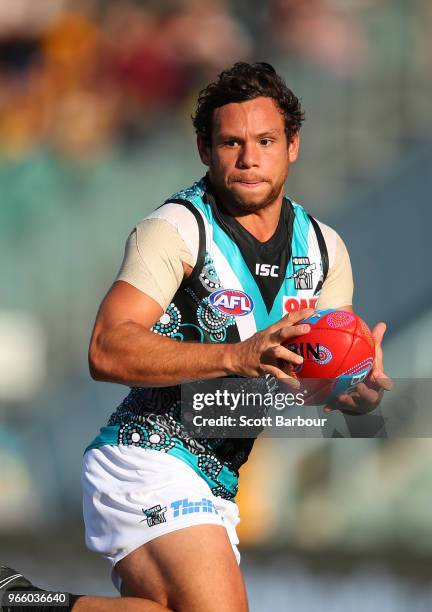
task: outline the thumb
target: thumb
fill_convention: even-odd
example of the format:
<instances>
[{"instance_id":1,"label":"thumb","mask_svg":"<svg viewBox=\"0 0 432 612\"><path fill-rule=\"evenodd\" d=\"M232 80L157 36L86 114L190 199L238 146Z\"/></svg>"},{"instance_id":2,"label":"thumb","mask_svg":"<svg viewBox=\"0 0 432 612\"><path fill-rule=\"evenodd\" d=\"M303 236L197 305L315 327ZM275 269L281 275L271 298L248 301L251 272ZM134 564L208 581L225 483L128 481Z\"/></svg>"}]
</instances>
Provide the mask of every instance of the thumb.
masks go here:
<instances>
[{"instance_id":1,"label":"thumb","mask_svg":"<svg viewBox=\"0 0 432 612\"><path fill-rule=\"evenodd\" d=\"M372 335L376 346L381 346L385 332L386 332L387 326L384 322L378 322L374 327L372 331Z\"/></svg>"}]
</instances>

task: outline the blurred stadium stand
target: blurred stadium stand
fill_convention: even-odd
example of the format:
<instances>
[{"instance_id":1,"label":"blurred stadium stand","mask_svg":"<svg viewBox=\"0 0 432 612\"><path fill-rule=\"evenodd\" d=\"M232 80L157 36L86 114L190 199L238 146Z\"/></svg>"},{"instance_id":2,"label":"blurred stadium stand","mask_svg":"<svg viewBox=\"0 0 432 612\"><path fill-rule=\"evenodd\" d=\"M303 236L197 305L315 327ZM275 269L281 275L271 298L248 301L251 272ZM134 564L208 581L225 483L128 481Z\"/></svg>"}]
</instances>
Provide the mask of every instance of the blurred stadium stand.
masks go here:
<instances>
[{"instance_id":1,"label":"blurred stadium stand","mask_svg":"<svg viewBox=\"0 0 432 612\"><path fill-rule=\"evenodd\" d=\"M51 529L70 552L61 527L80 522L80 464L82 452L124 393L123 387L90 382L86 367L86 350L97 307L119 268L126 238L135 223L181 186L186 186L205 172L197 157L189 118L199 89L223 68L240 59L272 62L303 102L308 117L303 129L300 160L290 174L288 194L341 233L350 251L355 277L355 308L371 324L384 319L389 327L384 347L387 373L402 379L431 378L432 288L428 274L432 145L431 96L432 9L429 0L346 0L270 0L265 3L171 0L165 3L92 1L4 0L0 6L0 268L3 288L0 294L0 460L0 548L38 577L32 554L39 547L27 548L28 557L13 550L13 530L25 527L30 541L35 527ZM398 572L414 581L432 558L431 440L414 438L342 440L300 439L260 440L240 478L241 540L246 547L246 574L254 610L269 610L268 589L274 601L285 601L288 585L296 610L319 610L324 597L332 598L332 610L430 610L431 587L398 582ZM51 585L74 588L52 565ZM21 342L22 321L31 326L32 345ZM110 587L96 580L83 586L108 592ZM324 575L329 558L336 568L333 576ZM351 598L361 588L360 609Z\"/></svg>"}]
</instances>

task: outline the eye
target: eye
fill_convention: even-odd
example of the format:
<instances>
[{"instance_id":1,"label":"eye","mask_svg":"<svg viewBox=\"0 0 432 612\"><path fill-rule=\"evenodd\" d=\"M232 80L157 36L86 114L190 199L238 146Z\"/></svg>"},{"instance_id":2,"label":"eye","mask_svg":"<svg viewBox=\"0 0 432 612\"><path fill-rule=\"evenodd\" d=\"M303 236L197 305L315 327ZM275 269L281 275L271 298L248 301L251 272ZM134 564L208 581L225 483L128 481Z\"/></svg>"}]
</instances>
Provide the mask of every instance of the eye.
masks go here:
<instances>
[{"instance_id":1,"label":"eye","mask_svg":"<svg viewBox=\"0 0 432 612\"><path fill-rule=\"evenodd\" d=\"M226 146L230 147L234 147L240 143L234 139L226 139L223 144Z\"/></svg>"},{"instance_id":2,"label":"eye","mask_svg":"<svg viewBox=\"0 0 432 612\"><path fill-rule=\"evenodd\" d=\"M273 142L273 140L269 138L263 138L260 140L260 144L266 147L270 146Z\"/></svg>"}]
</instances>

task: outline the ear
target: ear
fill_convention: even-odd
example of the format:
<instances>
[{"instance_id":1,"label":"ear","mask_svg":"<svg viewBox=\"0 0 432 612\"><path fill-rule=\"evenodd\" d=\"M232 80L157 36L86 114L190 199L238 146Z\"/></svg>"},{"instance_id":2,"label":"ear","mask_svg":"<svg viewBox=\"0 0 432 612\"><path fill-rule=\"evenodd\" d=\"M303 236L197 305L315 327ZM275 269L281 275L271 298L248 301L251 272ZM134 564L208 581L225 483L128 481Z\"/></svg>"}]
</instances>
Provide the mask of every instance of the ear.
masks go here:
<instances>
[{"instance_id":1,"label":"ear","mask_svg":"<svg viewBox=\"0 0 432 612\"><path fill-rule=\"evenodd\" d=\"M294 162L297 160L299 148L299 132L296 132L292 138L291 141L288 146L288 155L290 163Z\"/></svg>"},{"instance_id":2,"label":"ear","mask_svg":"<svg viewBox=\"0 0 432 612\"><path fill-rule=\"evenodd\" d=\"M202 136L198 135L197 138L197 146L201 160L204 165L209 166L210 164L210 148L205 142Z\"/></svg>"}]
</instances>

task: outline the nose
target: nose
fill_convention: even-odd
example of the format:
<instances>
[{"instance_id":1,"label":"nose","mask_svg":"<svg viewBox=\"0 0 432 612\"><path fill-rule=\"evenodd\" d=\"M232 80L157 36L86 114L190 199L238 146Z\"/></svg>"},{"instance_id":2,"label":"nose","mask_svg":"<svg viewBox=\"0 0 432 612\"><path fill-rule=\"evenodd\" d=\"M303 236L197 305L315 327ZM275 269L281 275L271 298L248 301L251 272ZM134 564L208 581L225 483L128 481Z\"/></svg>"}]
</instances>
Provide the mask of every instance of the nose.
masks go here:
<instances>
[{"instance_id":1,"label":"nose","mask_svg":"<svg viewBox=\"0 0 432 612\"><path fill-rule=\"evenodd\" d=\"M245 169L259 166L258 152L256 144L252 142L245 141L240 149L237 164L239 168Z\"/></svg>"}]
</instances>

